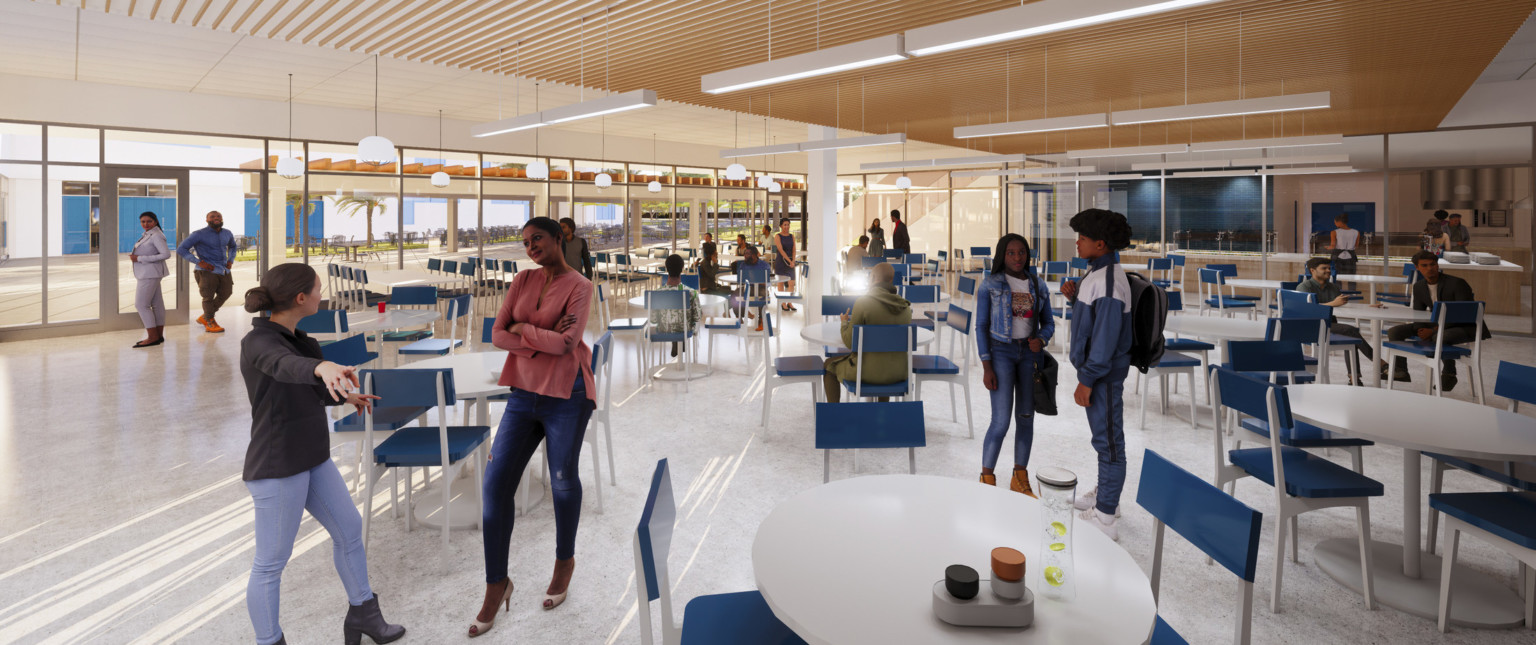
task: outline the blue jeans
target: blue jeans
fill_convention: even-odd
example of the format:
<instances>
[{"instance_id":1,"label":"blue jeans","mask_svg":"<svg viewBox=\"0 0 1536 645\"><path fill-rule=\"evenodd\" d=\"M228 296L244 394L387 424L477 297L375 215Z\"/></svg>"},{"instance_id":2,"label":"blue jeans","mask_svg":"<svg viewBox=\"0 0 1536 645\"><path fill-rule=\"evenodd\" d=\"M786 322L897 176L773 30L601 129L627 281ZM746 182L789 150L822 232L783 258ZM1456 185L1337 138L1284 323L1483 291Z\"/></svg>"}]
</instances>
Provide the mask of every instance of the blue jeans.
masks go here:
<instances>
[{"instance_id":1,"label":"blue jeans","mask_svg":"<svg viewBox=\"0 0 1536 645\"><path fill-rule=\"evenodd\" d=\"M335 464L327 460L311 470L283 478L257 480L245 482L253 498L255 510L255 556L247 590L247 608L259 644L276 643L283 635L278 619L281 575L290 557L304 511L308 510L332 538L334 563L351 605L360 605L374 596L369 585L365 551L363 546L361 517Z\"/></svg>"},{"instance_id":2,"label":"blue jeans","mask_svg":"<svg viewBox=\"0 0 1536 645\"><path fill-rule=\"evenodd\" d=\"M1111 370L1106 377L1093 384L1090 404L1086 412L1092 435L1092 444L1098 455L1097 509L1106 515L1113 515L1117 510L1126 477L1127 467L1123 428L1123 398L1124 382L1129 372L1129 368L1117 368Z\"/></svg>"},{"instance_id":3,"label":"blue jeans","mask_svg":"<svg viewBox=\"0 0 1536 645\"><path fill-rule=\"evenodd\" d=\"M578 465L585 431L594 407L586 394L584 381L578 373L569 398L550 397L518 389L512 390L491 451L492 457L486 468L484 483L483 541L487 584L493 584L507 578L509 552L515 512L514 501L519 481L541 440L545 443L551 471L551 484L556 526L556 559L568 559L574 556L574 543L580 516L582 493Z\"/></svg>"},{"instance_id":4,"label":"blue jeans","mask_svg":"<svg viewBox=\"0 0 1536 645\"><path fill-rule=\"evenodd\" d=\"M1029 351L1026 346L989 339L993 370L997 380L997 389L989 392L991 403L991 421L985 436L983 446L983 468L995 468L1012 417L1015 421L1014 466L1027 469L1033 441L1033 395L1037 353Z\"/></svg>"}]
</instances>

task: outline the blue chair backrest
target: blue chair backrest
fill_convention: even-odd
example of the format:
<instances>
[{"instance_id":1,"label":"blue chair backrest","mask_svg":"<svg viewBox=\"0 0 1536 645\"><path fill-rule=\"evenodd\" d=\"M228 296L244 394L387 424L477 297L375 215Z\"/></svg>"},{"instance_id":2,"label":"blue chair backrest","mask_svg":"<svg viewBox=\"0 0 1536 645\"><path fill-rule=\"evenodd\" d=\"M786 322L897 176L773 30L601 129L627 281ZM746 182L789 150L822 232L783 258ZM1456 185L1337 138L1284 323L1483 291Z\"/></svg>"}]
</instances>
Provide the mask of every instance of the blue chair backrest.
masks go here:
<instances>
[{"instance_id":1,"label":"blue chair backrest","mask_svg":"<svg viewBox=\"0 0 1536 645\"><path fill-rule=\"evenodd\" d=\"M596 373L600 367L608 362L611 357L613 342L613 336L611 331L607 331L592 344L592 370Z\"/></svg>"},{"instance_id":2,"label":"blue chair backrest","mask_svg":"<svg viewBox=\"0 0 1536 645\"><path fill-rule=\"evenodd\" d=\"M1403 277L1407 278L1408 282L1412 283L1422 279L1421 274L1417 271L1416 266L1412 263L1405 263L1403 266L1402 273Z\"/></svg>"},{"instance_id":3,"label":"blue chair backrest","mask_svg":"<svg viewBox=\"0 0 1536 645\"><path fill-rule=\"evenodd\" d=\"M400 286L393 289L387 302L391 305L435 305L437 301L437 288L433 286Z\"/></svg>"},{"instance_id":4,"label":"blue chair backrest","mask_svg":"<svg viewBox=\"0 0 1536 645\"><path fill-rule=\"evenodd\" d=\"M863 268L868 268L885 261L884 257L871 257L867 256L862 259Z\"/></svg>"},{"instance_id":5,"label":"blue chair backrest","mask_svg":"<svg viewBox=\"0 0 1536 645\"><path fill-rule=\"evenodd\" d=\"M1306 366L1300 343L1286 340L1274 340L1272 341L1231 341L1228 345L1228 357L1233 370L1246 373L1291 372L1304 370Z\"/></svg>"},{"instance_id":6,"label":"blue chair backrest","mask_svg":"<svg viewBox=\"0 0 1536 645\"><path fill-rule=\"evenodd\" d=\"M1167 257L1171 260L1174 267L1182 267L1186 265L1186 257L1182 254L1171 254Z\"/></svg>"},{"instance_id":7,"label":"blue chair backrest","mask_svg":"<svg viewBox=\"0 0 1536 645\"><path fill-rule=\"evenodd\" d=\"M769 273L767 266L750 266L745 264L740 266L739 272L742 282L760 284L768 281Z\"/></svg>"},{"instance_id":8,"label":"blue chair backrest","mask_svg":"<svg viewBox=\"0 0 1536 645\"><path fill-rule=\"evenodd\" d=\"M375 407L436 407L439 402L437 396L437 380L440 375L443 380L445 404L452 405L456 399L452 369L413 369L363 370L358 375L366 390L380 397Z\"/></svg>"},{"instance_id":9,"label":"blue chair backrest","mask_svg":"<svg viewBox=\"0 0 1536 645\"><path fill-rule=\"evenodd\" d=\"M1536 403L1536 367L1519 364L1506 361L1500 361L1497 372L1494 392L1496 396L1507 398L1521 403Z\"/></svg>"},{"instance_id":10,"label":"blue chair backrest","mask_svg":"<svg viewBox=\"0 0 1536 645\"><path fill-rule=\"evenodd\" d=\"M935 303L939 301L939 287L936 285L910 285L901 289L903 295L909 302L921 304L930 303Z\"/></svg>"},{"instance_id":11,"label":"blue chair backrest","mask_svg":"<svg viewBox=\"0 0 1536 645\"><path fill-rule=\"evenodd\" d=\"M664 560L669 553L676 519L676 506L668 466L668 459L658 460L636 532L636 537L647 596L647 602L659 599L660 591L656 561L658 557Z\"/></svg>"},{"instance_id":12,"label":"blue chair backrest","mask_svg":"<svg viewBox=\"0 0 1536 645\"><path fill-rule=\"evenodd\" d=\"M1237 264L1207 264L1205 268L1217 270L1226 278L1238 278Z\"/></svg>"},{"instance_id":13,"label":"blue chair backrest","mask_svg":"<svg viewBox=\"0 0 1536 645\"><path fill-rule=\"evenodd\" d=\"M443 260L441 263L442 270L447 273L457 273L458 266L458 262L453 260Z\"/></svg>"},{"instance_id":14,"label":"blue chair backrest","mask_svg":"<svg viewBox=\"0 0 1536 645\"><path fill-rule=\"evenodd\" d=\"M1172 261L1167 258L1153 258L1148 261L1148 267L1149 271L1161 271L1170 270L1172 266Z\"/></svg>"},{"instance_id":15,"label":"blue chair backrest","mask_svg":"<svg viewBox=\"0 0 1536 645\"><path fill-rule=\"evenodd\" d=\"M1287 319L1304 318L1319 320L1328 320L1332 315L1332 308L1325 305L1315 303L1315 301L1297 302L1286 308L1283 317Z\"/></svg>"},{"instance_id":16,"label":"blue chair backrest","mask_svg":"<svg viewBox=\"0 0 1536 645\"><path fill-rule=\"evenodd\" d=\"M852 330L853 350L868 352L907 352L915 343L915 328L908 325L855 325Z\"/></svg>"},{"instance_id":17,"label":"blue chair backrest","mask_svg":"<svg viewBox=\"0 0 1536 645\"><path fill-rule=\"evenodd\" d=\"M1257 556L1263 515L1151 450L1145 450L1137 499L1138 504L1165 525L1171 528L1214 560L1242 579L1251 582L1255 580Z\"/></svg>"},{"instance_id":18,"label":"blue chair backrest","mask_svg":"<svg viewBox=\"0 0 1536 645\"><path fill-rule=\"evenodd\" d=\"M343 266L340 270L343 277L348 280L354 280L354 271L352 267Z\"/></svg>"},{"instance_id":19,"label":"blue chair backrest","mask_svg":"<svg viewBox=\"0 0 1536 645\"><path fill-rule=\"evenodd\" d=\"M661 248L651 248L648 256L653 259L664 259L669 255L667 249Z\"/></svg>"},{"instance_id":20,"label":"blue chair backrest","mask_svg":"<svg viewBox=\"0 0 1536 645\"><path fill-rule=\"evenodd\" d=\"M1206 284L1225 285L1222 274L1219 270L1208 268L1199 269L1199 276L1200 282Z\"/></svg>"},{"instance_id":21,"label":"blue chair backrest","mask_svg":"<svg viewBox=\"0 0 1536 645\"><path fill-rule=\"evenodd\" d=\"M976 290L977 280L973 278L962 276L958 277L957 289L962 293L971 296L976 295Z\"/></svg>"},{"instance_id":22,"label":"blue chair backrest","mask_svg":"<svg viewBox=\"0 0 1536 645\"><path fill-rule=\"evenodd\" d=\"M1301 281L1280 281L1280 290L1294 290L1298 288Z\"/></svg>"},{"instance_id":23,"label":"blue chair backrest","mask_svg":"<svg viewBox=\"0 0 1536 645\"><path fill-rule=\"evenodd\" d=\"M453 298L449 300L447 320L455 320L469 313L471 306L471 297L468 293Z\"/></svg>"},{"instance_id":24,"label":"blue chair backrest","mask_svg":"<svg viewBox=\"0 0 1536 645\"><path fill-rule=\"evenodd\" d=\"M883 254L884 257L888 259L900 259L905 255L905 251L898 249L886 249Z\"/></svg>"},{"instance_id":25,"label":"blue chair backrest","mask_svg":"<svg viewBox=\"0 0 1536 645\"><path fill-rule=\"evenodd\" d=\"M646 292L647 310L687 310L687 293L682 290L668 290L651 290Z\"/></svg>"},{"instance_id":26,"label":"blue chair backrest","mask_svg":"<svg viewBox=\"0 0 1536 645\"><path fill-rule=\"evenodd\" d=\"M1315 303L1316 294L1307 292L1303 292L1290 289L1282 289L1278 291L1280 305L1283 310L1288 309L1292 306L1298 304L1310 304Z\"/></svg>"},{"instance_id":27,"label":"blue chair backrest","mask_svg":"<svg viewBox=\"0 0 1536 645\"><path fill-rule=\"evenodd\" d=\"M326 345L321 348L322 354L325 360L344 366L358 366L374 358L367 349L366 341L363 334L357 334Z\"/></svg>"},{"instance_id":28,"label":"blue chair backrest","mask_svg":"<svg viewBox=\"0 0 1536 645\"><path fill-rule=\"evenodd\" d=\"M442 260L438 258L429 258L427 262L427 267L429 271L441 271L442 267Z\"/></svg>"},{"instance_id":29,"label":"blue chair backrest","mask_svg":"<svg viewBox=\"0 0 1536 645\"><path fill-rule=\"evenodd\" d=\"M1168 305L1168 312L1183 311L1182 298L1182 293L1177 291L1168 291L1166 294Z\"/></svg>"},{"instance_id":30,"label":"blue chair backrest","mask_svg":"<svg viewBox=\"0 0 1536 645\"><path fill-rule=\"evenodd\" d=\"M485 317L482 321L482 326L481 343L485 345L491 345L493 342L493 333L495 317Z\"/></svg>"},{"instance_id":31,"label":"blue chair backrest","mask_svg":"<svg viewBox=\"0 0 1536 645\"><path fill-rule=\"evenodd\" d=\"M1065 261L1046 261L1045 266L1044 273L1049 276L1066 274L1070 269L1070 264Z\"/></svg>"},{"instance_id":32,"label":"blue chair backrest","mask_svg":"<svg viewBox=\"0 0 1536 645\"><path fill-rule=\"evenodd\" d=\"M821 305L821 311L823 316L830 316L839 315L843 313L850 313L858 297L845 295L839 296L822 296Z\"/></svg>"},{"instance_id":33,"label":"blue chair backrest","mask_svg":"<svg viewBox=\"0 0 1536 645\"><path fill-rule=\"evenodd\" d=\"M898 402L842 402L838 403L820 402L816 404L815 449L895 448L926 446L923 405L921 401Z\"/></svg>"},{"instance_id":34,"label":"blue chair backrest","mask_svg":"<svg viewBox=\"0 0 1536 645\"><path fill-rule=\"evenodd\" d=\"M459 265L458 273L463 276L472 277L476 275L477 267L477 262L473 261L467 261Z\"/></svg>"},{"instance_id":35,"label":"blue chair backrest","mask_svg":"<svg viewBox=\"0 0 1536 645\"><path fill-rule=\"evenodd\" d=\"M941 261L948 261L948 252L943 250L937 251L937 258Z\"/></svg>"},{"instance_id":36,"label":"blue chair backrest","mask_svg":"<svg viewBox=\"0 0 1536 645\"><path fill-rule=\"evenodd\" d=\"M328 276L333 277L338 277L341 275L339 266L334 264L327 264L327 272Z\"/></svg>"},{"instance_id":37,"label":"blue chair backrest","mask_svg":"<svg viewBox=\"0 0 1536 645\"><path fill-rule=\"evenodd\" d=\"M686 286L697 291L700 287L700 279L698 274L694 273L685 273L680 276L681 283Z\"/></svg>"},{"instance_id":38,"label":"blue chair backrest","mask_svg":"<svg viewBox=\"0 0 1536 645\"><path fill-rule=\"evenodd\" d=\"M911 265L921 265L927 262L925 254L919 253L905 255L902 260L903 263Z\"/></svg>"},{"instance_id":39,"label":"blue chair backrest","mask_svg":"<svg viewBox=\"0 0 1536 645\"><path fill-rule=\"evenodd\" d=\"M1283 429L1292 427L1292 420L1285 388L1271 383L1267 380L1243 374L1225 367L1215 367L1214 371L1216 375L1217 396L1221 405L1251 417L1269 421L1268 397L1272 391L1276 397L1279 425ZM1285 433L1271 433L1275 435L1282 435Z\"/></svg>"},{"instance_id":40,"label":"blue chair backrest","mask_svg":"<svg viewBox=\"0 0 1536 645\"><path fill-rule=\"evenodd\" d=\"M511 274L515 274L517 271L516 261L504 260L501 263L501 269L504 273Z\"/></svg>"},{"instance_id":41,"label":"blue chair backrest","mask_svg":"<svg viewBox=\"0 0 1536 645\"><path fill-rule=\"evenodd\" d=\"M1481 301L1443 301L1434 303L1431 313L1431 320L1441 320L1442 310L1444 313L1443 324L1469 324L1479 322L1479 313L1483 305Z\"/></svg>"},{"instance_id":42,"label":"blue chair backrest","mask_svg":"<svg viewBox=\"0 0 1536 645\"><path fill-rule=\"evenodd\" d=\"M595 255L595 261L601 263L608 263L610 260L610 254L606 252L597 252Z\"/></svg>"},{"instance_id":43,"label":"blue chair backrest","mask_svg":"<svg viewBox=\"0 0 1536 645\"><path fill-rule=\"evenodd\" d=\"M1288 316L1273 317L1266 320L1265 338L1272 341L1283 341L1307 345L1317 345L1327 330L1318 318L1307 316Z\"/></svg>"},{"instance_id":44,"label":"blue chair backrest","mask_svg":"<svg viewBox=\"0 0 1536 645\"><path fill-rule=\"evenodd\" d=\"M907 264L895 263L891 265L893 269L893 279L898 284L905 281L910 276L911 266Z\"/></svg>"},{"instance_id":45,"label":"blue chair backrest","mask_svg":"<svg viewBox=\"0 0 1536 645\"><path fill-rule=\"evenodd\" d=\"M947 326L963 334L969 335L970 331L971 314L968 310L962 309L953 305L949 305L945 322Z\"/></svg>"},{"instance_id":46,"label":"blue chair backrest","mask_svg":"<svg viewBox=\"0 0 1536 645\"><path fill-rule=\"evenodd\" d=\"M970 249L970 253L972 257L990 257L993 249L991 247L983 246L972 246Z\"/></svg>"},{"instance_id":47,"label":"blue chair backrest","mask_svg":"<svg viewBox=\"0 0 1536 645\"><path fill-rule=\"evenodd\" d=\"M344 333L350 331L345 310L329 309L321 309L317 313L304 317L297 323L296 328L309 334L327 334Z\"/></svg>"},{"instance_id":48,"label":"blue chair backrest","mask_svg":"<svg viewBox=\"0 0 1536 645\"><path fill-rule=\"evenodd\" d=\"M1079 257L1072 257L1069 263L1072 270L1085 270L1089 269L1090 265L1089 261L1085 258Z\"/></svg>"}]
</instances>

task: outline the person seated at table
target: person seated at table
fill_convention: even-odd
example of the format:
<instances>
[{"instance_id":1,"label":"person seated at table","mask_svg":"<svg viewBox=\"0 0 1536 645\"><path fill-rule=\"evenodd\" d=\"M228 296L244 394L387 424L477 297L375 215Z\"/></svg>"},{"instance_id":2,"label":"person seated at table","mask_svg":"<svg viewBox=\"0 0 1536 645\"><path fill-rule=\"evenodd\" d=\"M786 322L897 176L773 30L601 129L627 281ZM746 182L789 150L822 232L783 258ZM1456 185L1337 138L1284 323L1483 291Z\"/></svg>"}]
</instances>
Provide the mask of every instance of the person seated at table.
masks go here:
<instances>
[{"instance_id":1,"label":"person seated at table","mask_svg":"<svg viewBox=\"0 0 1536 645\"><path fill-rule=\"evenodd\" d=\"M739 234L736 236L735 251L735 256L739 258L745 258L748 245L745 234ZM742 260L735 260L729 265L730 273L733 275L737 273Z\"/></svg>"},{"instance_id":2,"label":"person seated at table","mask_svg":"<svg viewBox=\"0 0 1536 645\"><path fill-rule=\"evenodd\" d=\"M672 290L683 291L688 294L686 298L688 306L686 313L678 310L653 310L649 312L650 323L657 333L674 334L696 330L701 314L701 310L697 293L694 289L682 284L681 277L685 263L681 255L673 254L664 259L667 275L666 284L657 291ZM671 356L678 356L678 343L674 342L671 346Z\"/></svg>"},{"instance_id":3,"label":"person seated at table","mask_svg":"<svg viewBox=\"0 0 1536 645\"><path fill-rule=\"evenodd\" d=\"M1331 263L1329 258L1310 258L1305 265L1311 277L1297 285L1297 291L1316 294L1317 303L1331 307L1340 307L1348 303L1348 298L1344 295L1338 283L1331 280ZM1333 334L1363 340L1363 337L1358 327L1337 322L1337 318L1330 314L1329 321L1329 331ZM1373 350L1368 343L1361 342L1356 345L1356 349L1365 357L1364 364L1369 364L1373 359ZM1360 375L1354 374L1351 365L1346 361L1346 366L1350 373L1351 385L1362 385Z\"/></svg>"},{"instance_id":4,"label":"person seated at table","mask_svg":"<svg viewBox=\"0 0 1536 645\"><path fill-rule=\"evenodd\" d=\"M862 357L858 354L853 335L853 325L908 325L912 317L911 302L897 294L894 284L894 270L891 264L883 263L870 268L870 285L867 294L856 299L852 311L840 314L842 341L854 352L826 359L825 365L824 386L827 402L839 402L843 381L852 381L858 378L859 361L864 361L863 382L867 384L882 385L897 383L908 378L906 352L872 352ZM880 401L887 401L889 397L880 397Z\"/></svg>"},{"instance_id":5,"label":"person seated at table","mask_svg":"<svg viewBox=\"0 0 1536 645\"><path fill-rule=\"evenodd\" d=\"M1417 311L1430 311L1434 302L1476 301L1474 291L1465 280L1440 271L1438 255L1430 251L1418 251L1411 259L1423 280L1413 283L1410 306ZM1416 338L1424 342L1433 342L1438 331L1433 323L1406 323L1388 329L1388 340L1399 342ZM1449 324L1444 331L1444 344L1457 345L1473 342L1479 331L1473 323ZM1458 381L1456 364L1454 358L1446 358L1442 361L1441 382L1442 391L1451 391ZM1396 381L1411 382L1405 357L1396 357L1395 375ZM1485 323L1480 331L1482 340L1490 338L1491 334ZM1379 366L1382 378L1386 379L1387 365L1383 360Z\"/></svg>"},{"instance_id":6,"label":"person seated at table","mask_svg":"<svg viewBox=\"0 0 1536 645\"><path fill-rule=\"evenodd\" d=\"M760 258L756 246L746 243L743 247L746 259L735 266L735 272L738 276L748 269L761 272L761 276L767 280L771 280L771 266ZM732 292L731 301L731 307L738 312L737 317L754 317L758 319L756 331L763 331L763 322L760 315L763 307L759 306L756 314L745 312L746 304L750 299L746 289L750 288L744 283ZM752 296L766 301L767 283L752 287L757 293Z\"/></svg>"},{"instance_id":7,"label":"person seated at table","mask_svg":"<svg viewBox=\"0 0 1536 645\"><path fill-rule=\"evenodd\" d=\"M864 270L864 258L868 257L867 249L870 239L868 235L860 235L858 243L852 246L847 250L846 257L843 269L844 273L844 279L846 280L855 274Z\"/></svg>"},{"instance_id":8,"label":"person seated at table","mask_svg":"<svg viewBox=\"0 0 1536 645\"><path fill-rule=\"evenodd\" d=\"M731 292L730 288L719 284L717 280L720 268L718 261L717 245L713 242L704 242L702 246L702 257L697 265L700 281L700 288L698 292L713 295L728 296Z\"/></svg>"}]
</instances>

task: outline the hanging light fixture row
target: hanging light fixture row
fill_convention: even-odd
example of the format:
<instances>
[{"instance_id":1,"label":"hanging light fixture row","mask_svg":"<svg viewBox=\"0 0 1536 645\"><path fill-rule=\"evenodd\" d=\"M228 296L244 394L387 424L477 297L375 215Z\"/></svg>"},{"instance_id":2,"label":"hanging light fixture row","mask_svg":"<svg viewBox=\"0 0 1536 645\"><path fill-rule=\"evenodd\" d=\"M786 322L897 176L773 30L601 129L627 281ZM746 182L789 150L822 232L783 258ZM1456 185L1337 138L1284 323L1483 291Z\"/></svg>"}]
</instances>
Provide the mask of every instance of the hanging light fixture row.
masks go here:
<instances>
[{"instance_id":1,"label":"hanging light fixture row","mask_svg":"<svg viewBox=\"0 0 1536 645\"><path fill-rule=\"evenodd\" d=\"M475 137L486 137L600 116L658 105L656 94L653 90L642 89L617 94L486 123L476 125L471 128L471 135Z\"/></svg>"},{"instance_id":2,"label":"hanging light fixture row","mask_svg":"<svg viewBox=\"0 0 1536 645\"><path fill-rule=\"evenodd\" d=\"M1072 173L1091 173L1098 169L1094 166L1071 166L1069 167L1048 167L1013 169L989 170L957 171L952 174L956 177L969 178L991 176L1033 176L1058 175Z\"/></svg>"},{"instance_id":3,"label":"hanging light fixture row","mask_svg":"<svg viewBox=\"0 0 1536 645\"><path fill-rule=\"evenodd\" d=\"M1167 0L1159 3L1142 0L1098 0L1091 2L1076 0L1040 0L1025 5L914 29L909 31L708 74L701 77L701 88L705 93L717 94L834 73L917 57L1161 13L1225 0Z\"/></svg>"},{"instance_id":4,"label":"hanging light fixture row","mask_svg":"<svg viewBox=\"0 0 1536 645\"><path fill-rule=\"evenodd\" d=\"M1330 92L1320 92L1163 107L1010 122L956 127L952 136L961 139L1012 135L1150 123L1262 114L1327 108L1331 106ZM1268 140L1213 142L1192 145L1191 150L1204 151L1342 143L1342 135L1320 135L1315 137L1294 137ZM1238 143L1244 147L1229 147ZM1263 141L1284 142L1268 144Z\"/></svg>"},{"instance_id":5,"label":"hanging light fixture row","mask_svg":"<svg viewBox=\"0 0 1536 645\"><path fill-rule=\"evenodd\" d=\"M888 134L808 141L800 143L778 144L772 145L720 150L720 158L732 158L805 152L825 150L905 144L906 136L903 132Z\"/></svg>"}]
</instances>

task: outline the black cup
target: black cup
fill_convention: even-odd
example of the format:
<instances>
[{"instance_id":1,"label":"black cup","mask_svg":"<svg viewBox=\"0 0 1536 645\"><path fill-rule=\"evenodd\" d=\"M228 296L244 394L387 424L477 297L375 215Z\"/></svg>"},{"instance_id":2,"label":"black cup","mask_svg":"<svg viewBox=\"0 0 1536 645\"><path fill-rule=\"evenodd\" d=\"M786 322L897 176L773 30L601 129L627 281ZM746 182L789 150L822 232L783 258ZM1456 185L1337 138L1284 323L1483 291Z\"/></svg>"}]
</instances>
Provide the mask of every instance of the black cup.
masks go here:
<instances>
[{"instance_id":1,"label":"black cup","mask_svg":"<svg viewBox=\"0 0 1536 645\"><path fill-rule=\"evenodd\" d=\"M958 599L967 600L975 598L979 591L979 577L975 569L965 565L955 564L947 567L945 574L945 585L949 594Z\"/></svg>"}]
</instances>

